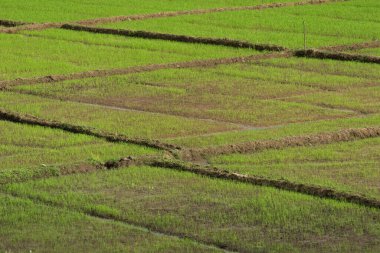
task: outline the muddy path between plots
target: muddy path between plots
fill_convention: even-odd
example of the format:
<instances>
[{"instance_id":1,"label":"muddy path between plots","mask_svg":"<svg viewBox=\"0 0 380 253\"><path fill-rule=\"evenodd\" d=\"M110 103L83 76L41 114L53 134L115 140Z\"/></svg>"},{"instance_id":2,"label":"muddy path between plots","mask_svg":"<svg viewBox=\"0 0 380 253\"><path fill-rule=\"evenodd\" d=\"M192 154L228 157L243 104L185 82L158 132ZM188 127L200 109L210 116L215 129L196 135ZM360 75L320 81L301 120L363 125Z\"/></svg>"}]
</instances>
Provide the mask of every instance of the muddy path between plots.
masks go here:
<instances>
[{"instance_id":1,"label":"muddy path between plots","mask_svg":"<svg viewBox=\"0 0 380 253\"><path fill-rule=\"evenodd\" d=\"M320 50L311 49L309 50L298 50L294 51L294 56L299 57L311 58L322 59L328 59L342 61L349 61L365 63L380 64L380 57L371 56L355 54L352 54L337 52L324 51Z\"/></svg>"},{"instance_id":2,"label":"muddy path between plots","mask_svg":"<svg viewBox=\"0 0 380 253\"><path fill-rule=\"evenodd\" d=\"M281 53L261 54L248 56L244 57L224 58L204 60L201 60L186 62L169 63L139 66L119 69L101 70L96 70L63 75L52 75L40 77L24 78L20 78L13 80L0 81L0 90L3 90L13 86L37 84L42 83L51 83L64 81L97 77L101 77L117 75L121 75L153 71L165 69L209 67L228 64L243 63L251 61L276 58L290 57L292 54L288 52L279 52Z\"/></svg>"},{"instance_id":3,"label":"muddy path between plots","mask_svg":"<svg viewBox=\"0 0 380 253\"><path fill-rule=\"evenodd\" d=\"M183 160L190 161L203 161L207 159L207 157L237 153L250 153L273 149L276 150L294 147L312 146L326 144L341 142L351 141L370 138L380 137L380 127L367 127L369 128L346 129L334 132L330 132L311 135L287 137L279 140L261 140L242 143L225 145L203 148L182 150L179 155Z\"/></svg>"},{"instance_id":4,"label":"muddy path between plots","mask_svg":"<svg viewBox=\"0 0 380 253\"><path fill-rule=\"evenodd\" d=\"M0 20L0 26L7 27L15 27L28 24L28 23L18 21L4 20Z\"/></svg>"},{"instance_id":5,"label":"muddy path between plots","mask_svg":"<svg viewBox=\"0 0 380 253\"><path fill-rule=\"evenodd\" d=\"M317 197L349 202L369 207L380 208L380 201L375 199L368 198L364 196L342 192L330 188L293 182L285 180L281 180L255 176L244 175L209 166L203 166L190 163L186 163L181 161L168 158L164 159L150 159L147 157L143 159L128 157L118 160L120 161L111 161L104 164L107 169L116 169L131 166L138 166L145 165L182 171L190 172L196 174L213 178L237 181L254 185L272 187L283 190L300 193Z\"/></svg>"},{"instance_id":6,"label":"muddy path between plots","mask_svg":"<svg viewBox=\"0 0 380 253\"><path fill-rule=\"evenodd\" d=\"M165 150L171 152L181 149L181 147L171 144L163 143L157 140L135 138L131 138L120 134L109 133L88 127L74 125L66 123L61 122L42 119L31 115L25 115L0 109L0 120L4 120L12 122L26 124L31 125L35 125L57 129L77 134L82 134L99 138L103 139L109 142L122 143L128 143L143 146L154 148L161 150Z\"/></svg>"},{"instance_id":7,"label":"muddy path between plots","mask_svg":"<svg viewBox=\"0 0 380 253\"><path fill-rule=\"evenodd\" d=\"M331 51L335 52L348 51L352 51L369 48L376 48L380 47L380 41L378 40L373 40L375 41L371 41L359 43L348 45L344 45L330 46L318 48L321 50Z\"/></svg>"},{"instance_id":8,"label":"muddy path between plots","mask_svg":"<svg viewBox=\"0 0 380 253\"><path fill-rule=\"evenodd\" d=\"M309 1L292 2L280 3L275 3L265 4L254 6L223 7L219 8L204 9L196 10L175 11L171 12L161 12L159 13L124 16L111 17L94 19L79 21L75 23L85 25L96 25L100 24L127 21L142 20L158 18L174 17L177 16L190 15L205 14L221 12L227 12L249 10L262 10L274 8L290 7L294 6L311 5L315 5L328 3L350 1L348 0L313 0Z\"/></svg>"},{"instance_id":9,"label":"muddy path between plots","mask_svg":"<svg viewBox=\"0 0 380 253\"><path fill-rule=\"evenodd\" d=\"M11 34L20 32L21 31L38 30L42 30L52 28L59 28L65 23L31 23L33 24L28 24L16 26L14 27L4 28L0 28L0 33L11 33Z\"/></svg>"}]
</instances>

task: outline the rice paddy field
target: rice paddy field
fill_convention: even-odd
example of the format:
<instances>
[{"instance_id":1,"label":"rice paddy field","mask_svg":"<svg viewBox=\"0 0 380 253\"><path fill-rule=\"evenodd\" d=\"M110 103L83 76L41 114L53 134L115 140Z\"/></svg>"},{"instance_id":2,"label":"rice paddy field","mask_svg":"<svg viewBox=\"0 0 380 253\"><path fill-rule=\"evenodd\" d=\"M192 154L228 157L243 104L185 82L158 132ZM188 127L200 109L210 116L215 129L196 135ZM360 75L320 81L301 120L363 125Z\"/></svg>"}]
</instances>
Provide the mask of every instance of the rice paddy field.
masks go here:
<instances>
[{"instance_id":1,"label":"rice paddy field","mask_svg":"<svg viewBox=\"0 0 380 253\"><path fill-rule=\"evenodd\" d=\"M181 0L145 1L127 0L91 1L1 0L0 5L0 252L308 252L380 252L380 3L376 0Z\"/></svg>"}]
</instances>

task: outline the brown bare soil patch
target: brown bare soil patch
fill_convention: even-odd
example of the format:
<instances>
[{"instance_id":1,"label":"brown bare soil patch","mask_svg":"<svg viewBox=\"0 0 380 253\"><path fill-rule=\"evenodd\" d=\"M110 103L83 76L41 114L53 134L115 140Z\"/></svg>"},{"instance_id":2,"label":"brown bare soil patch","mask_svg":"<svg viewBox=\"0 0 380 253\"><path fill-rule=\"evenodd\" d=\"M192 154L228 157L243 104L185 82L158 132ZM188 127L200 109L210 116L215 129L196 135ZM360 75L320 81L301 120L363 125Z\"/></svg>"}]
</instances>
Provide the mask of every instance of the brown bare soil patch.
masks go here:
<instances>
[{"instance_id":1,"label":"brown bare soil patch","mask_svg":"<svg viewBox=\"0 0 380 253\"><path fill-rule=\"evenodd\" d=\"M329 59L343 61L353 61L365 63L369 63L380 64L380 57L370 56L365 55L351 54L336 52L331 52L312 49L308 50L300 50L294 51L294 56L299 57L315 58L320 59Z\"/></svg>"},{"instance_id":2,"label":"brown bare soil patch","mask_svg":"<svg viewBox=\"0 0 380 253\"><path fill-rule=\"evenodd\" d=\"M117 142L128 143L150 147L162 150L166 150L170 151L180 149L180 147L174 145L163 143L157 140L153 140L132 138L122 135L110 133L105 132L86 127L73 125L65 123L55 121L51 121L39 118L29 115L23 115L16 113L7 111L0 109L0 120L5 120L13 122L31 125L35 125L52 128L59 129L72 133L83 134L95 137L104 139L110 142Z\"/></svg>"},{"instance_id":3,"label":"brown bare soil patch","mask_svg":"<svg viewBox=\"0 0 380 253\"><path fill-rule=\"evenodd\" d=\"M219 65L241 63L258 60L276 58L286 57L290 57L292 54L288 52L278 52L280 53L263 54L241 57L227 58L204 60L185 62L171 63L150 65L133 67L120 69L100 70L96 70L77 73L70 74L66 75L52 75L40 77L26 78L19 78L14 80L4 81L0 81L0 90L3 90L12 86L27 85L43 83L51 83L69 80L82 79L95 77L99 77L137 73L153 71L164 69L186 68L207 67L211 67Z\"/></svg>"},{"instance_id":4,"label":"brown bare soil patch","mask_svg":"<svg viewBox=\"0 0 380 253\"><path fill-rule=\"evenodd\" d=\"M319 48L320 50L335 51L333 52L342 51L350 51L363 49L368 48L375 48L380 47L380 41L376 40L375 41L371 41L367 42L359 43L348 45L342 45L323 47Z\"/></svg>"},{"instance_id":5,"label":"brown bare soil patch","mask_svg":"<svg viewBox=\"0 0 380 253\"><path fill-rule=\"evenodd\" d=\"M248 153L271 149L282 149L290 147L306 146L326 144L340 142L351 141L353 140L380 137L380 127L372 127L368 128L346 129L335 132L323 133L312 135L299 136L289 137L278 140L267 140L247 142L239 144L235 144L212 147L200 149L193 149L183 150L180 155L182 159L189 161L201 161L209 156L222 155L236 153Z\"/></svg>"},{"instance_id":6,"label":"brown bare soil patch","mask_svg":"<svg viewBox=\"0 0 380 253\"><path fill-rule=\"evenodd\" d=\"M9 27L14 27L28 24L26 23L17 21L5 20L0 20L0 26Z\"/></svg>"},{"instance_id":7,"label":"brown bare soil patch","mask_svg":"<svg viewBox=\"0 0 380 253\"><path fill-rule=\"evenodd\" d=\"M248 48L253 49L259 51L283 51L288 50L281 46L265 44L253 44L248 42L228 39L209 38L197 37L182 35L159 33L144 31L138 31L102 28L91 27L66 24L61 27L63 29L79 31L84 31L94 33L117 35L123 36L153 39L165 40L182 42L193 43L197 43L213 45L218 45L239 48Z\"/></svg>"},{"instance_id":8,"label":"brown bare soil patch","mask_svg":"<svg viewBox=\"0 0 380 253\"><path fill-rule=\"evenodd\" d=\"M34 24L30 24L20 25L15 27L5 28L0 29L0 33L15 33L26 30L42 30L52 28L59 28L64 24L62 23L39 23Z\"/></svg>"}]
</instances>

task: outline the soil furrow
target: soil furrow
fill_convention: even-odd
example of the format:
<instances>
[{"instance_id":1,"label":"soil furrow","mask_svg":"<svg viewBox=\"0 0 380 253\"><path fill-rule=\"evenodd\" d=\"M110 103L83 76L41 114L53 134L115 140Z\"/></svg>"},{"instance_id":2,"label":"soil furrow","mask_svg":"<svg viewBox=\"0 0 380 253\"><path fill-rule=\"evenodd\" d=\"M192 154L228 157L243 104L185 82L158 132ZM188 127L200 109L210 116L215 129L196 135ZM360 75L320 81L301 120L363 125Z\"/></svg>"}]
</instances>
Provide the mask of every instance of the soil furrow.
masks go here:
<instances>
[{"instance_id":1,"label":"soil furrow","mask_svg":"<svg viewBox=\"0 0 380 253\"><path fill-rule=\"evenodd\" d=\"M173 41L191 43L197 43L213 45L218 45L237 48L248 48L253 49L259 51L284 51L287 49L281 46L265 44L254 44L249 42L227 39L196 37L191 36L160 33L145 31L139 31L115 29L104 28L100 28L84 26L66 24L61 27L63 29L96 33L116 35L122 36L143 38L150 39L166 40Z\"/></svg>"},{"instance_id":2,"label":"soil furrow","mask_svg":"<svg viewBox=\"0 0 380 253\"><path fill-rule=\"evenodd\" d=\"M31 125L35 125L57 129L63 130L69 132L79 134L83 134L103 139L110 142L117 142L128 143L164 150L171 151L181 149L180 147L170 144L163 143L157 140L153 140L132 138L123 135L104 132L105 131L99 131L95 129L87 127L73 125L56 121L52 121L43 119L29 115L22 115L14 112L6 111L0 108L0 120L4 120L19 123Z\"/></svg>"},{"instance_id":3,"label":"soil furrow","mask_svg":"<svg viewBox=\"0 0 380 253\"><path fill-rule=\"evenodd\" d=\"M300 50L294 51L294 56L299 57L313 58L320 59L327 59L343 61L354 61L358 62L367 63L380 64L380 57L371 56L355 54L351 54L338 52L333 52L311 49L309 50Z\"/></svg>"},{"instance_id":4,"label":"soil furrow","mask_svg":"<svg viewBox=\"0 0 380 253\"><path fill-rule=\"evenodd\" d=\"M277 53L252 55L244 57L225 58L191 61L187 62L169 63L140 66L118 69L100 70L96 70L63 75L52 75L40 77L24 78L20 78L13 80L0 81L0 90L3 90L10 86L27 85L42 83L51 83L64 81L68 80L83 79L87 78L120 75L154 71L164 69L186 68L209 67L226 64L245 63L245 62L259 60L275 58L288 57L292 56L292 54L288 52L275 52Z\"/></svg>"},{"instance_id":5,"label":"soil furrow","mask_svg":"<svg viewBox=\"0 0 380 253\"><path fill-rule=\"evenodd\" d=\"M179 233L173 232L167 229L161 229L154 225L146 223L133 221L113 214L100 212L94 209L83 207L77 207L64 204L45 199L43 197L27 195L28 194L21 194L13 192L4 192L13 197L17 198L26 199L32 201L37 204L40 204L57 208L64 208L70 211L79 212L94 218L116 222L118 222L144 230L148 230L152 233L163 236L167 236L178 239L185 239L201 245L208 248L212 248L221 250L225 252L238 252L237 249L231 248L229 246L210 240L198 238L195 236L188 235L183 233Z\"/></svg>"},{"instance_id":6,"label":"soil furrow","mask_svg":"<svg viewBox=\"0 0 380 253\"><path fill-rule=\"evenodd\" d=\"M0 33L16 33L21 31L34 30L42 30L52 28L59 28L65 23L32 23L34 24L29 24L21 25L14 27L4 28L0 28Z\"/></svg>"},{"instance_id":7,"label":"soil furrow","mask_svg":"<svg viewBox=\"0 0 380 253\"><path fill-rule=\"evenodd\" d=\"M324 50L337 52L342 51L350 51L363 49L370 48L375 48L380 47L380 41L376 40L374 41L366 42L348 45L344 45L330 46L318 48L321 50Z\"/></svg>"},{"instance_id":8,"label":"soil furrow","mask_svg":"<svg viewBox=\"0 0 380 253\"><path fill-rule=\"evenodd\" d=\"M102 18L86 20L75 22L82 25L96 25L100 24L126 21L141 20L157 18L162 18L179 16L184 15L189 15L206 14L220 12L240 11L247 10L262 10L266 9L287 7L307 5L315 5L333 2L344 2L350 0L312 0L310 1L291 2L281 3L275 3L265 4L254 6L223 7L219 8L204 9L196 10L190 10L170 12L164 12L149 14L134 15L126 16L122 16Z\"/></svg>"},{"instance_id":9,"label":"soil furrow","mask_svg":"<svg viewBox=\"0 0 380 253\"><path fill-rule=\"evenodd\" d=\"M299 101L291 99L293 98L297 98L297 96L293 96L291 97L276 99L281 101L288 102L296 103L304 105L309 105L325 109L334 110L342 112L357 114L354 116L363 115L368 115L372 113L373 113L373 111L363 110L336 105L334 105L322 102L318 102L306 101L301 100Z\"/></svg>"},{"instance_id":10,"label":"soil furrow","mask_svg":"<svg viewBox=\"0 0 380 253\"><path fill-rule=\"evenodd\" d=\"M15 27L23 25L26 25L27 23L17 21L5 20L0 20L0 26L9 27Z\"/></svg>"},{"instance_id":11,"label":"soil furrow","mask_svg":"<svg viewBox=\"0 0 380 253\"><path fill-rule=\"evenodd\" d=\"M298 136L288 137L277 140L261 140L236 144L217 146L205 148L182 150L180 154L181 158L188 161L202 161L206 159L206 157L220 155L239 153L246 153L257 152L270 149L283 149L291 147L310 146L333 143L350 141L369 138L380 137L380 127L367 127L369 128L346 129L334 132L316 134L312 135Z\"/></svg>"}]
</instances>

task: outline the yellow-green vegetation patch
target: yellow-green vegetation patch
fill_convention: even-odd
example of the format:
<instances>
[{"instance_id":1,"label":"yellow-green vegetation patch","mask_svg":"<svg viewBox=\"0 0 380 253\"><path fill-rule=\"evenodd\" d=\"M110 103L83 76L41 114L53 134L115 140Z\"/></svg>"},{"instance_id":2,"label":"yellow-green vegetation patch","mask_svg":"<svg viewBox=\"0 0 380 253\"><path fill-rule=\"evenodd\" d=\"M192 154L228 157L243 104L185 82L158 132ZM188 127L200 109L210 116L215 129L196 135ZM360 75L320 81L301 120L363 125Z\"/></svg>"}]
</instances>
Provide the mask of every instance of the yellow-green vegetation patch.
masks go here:
<instances>
[{"instance_id":1,"label":"yellow-green vegetation patch","mask_svg":"<svg viewBox=\"0 0 380 253\"><path fill-rule=\"evenodd\" d=\"M126 28L136 30L146 30L151 31L195 36L223 38L227 36L227 38L247 41L255 43L274 44L292 48L304 48L304 28L303 24L305 21L308 47L318 47L345 44L349 44L376 39L380 37L379 13L378 3L376 7L364 6L353 6L342 2L317 5L308 5L292 7L268 9L257 11L244 11L213 13L202 15L193 15L162 18L158 20L145 20L129 21L118 23L107 24L106 27L119 28Z\"/></svg>"},{"instance_id":2,"label":"yellow-green vegetation patch","mask_svg":"<svg viewBox=\"0 0 380 253\"><path fill-rule=\"evenodd\" d=\"M237 129L235 125L195 119L189 119L181 117L151 113L142 111L124 110L122 108L108 107L72 102L67 102L30 95L26 95L6 92L8 93L0 93L0 107L22 114L28 114L49 120L54 120L66 123L94 128L94 129L115 134L123 134L128 137L157 139L155 138L165 138L177 136L196 135L228 130Z\"/></svg>"},{"instance_id":3,"label":"yellow-green vegetation patch","mask_svg":"<svg viewBox=\"0 0 380 253\"><path fill-rule=\"evenodd\" d=\"M218 245L222 245L228 249L250 252L255 251L297 252L312 251L318 252L365 251L372 252L380 249L379 210L348 203L325 199L264 187L216 179L211 179L185 172L179 172L161 168L147 167L131 167L120 170L47 179L20 184L7 185L2 187L4 191L15 195L33 198L56 205L115 218L149 227L156 230L179 234Z\"/></svg>"},{"instance_id":4,"label":"yellow-green vegetation patch","mask_svg":"<svg viewBox=\"0 0 380 253\"><path fill-rule=\"evenodd\" d=\"M0 80L14 79L21 77L30 77L70 73L101 69L125 68L135 66L164 63L189 61L213 58L235 57L245 55L254 54L254 51L247 49L239 49L198 44L190 44L175 42L151 40L132 38L126 39L121 37L109 35L94 34L55 29L49 29L51 30L27 32L26 34L0 34L0 53L2 56L2 63L0 67Z\"/></svg>"},{"instance_id":5,"label":"yellow-green vegetation patch","mask_svg":"<svg viewBox=\"0 0 380 253\"><path fill-rule=\"evenodd\" d=\"M0 127L1 131L0 140L0 184L8 183L12 181L18 181L38 177L60 175L62 167L68 168L78 166L84 170L86 165L103 163L109 160L118 159L122 157L132 156L147 155L160 153L160 151L142 146L132 145L134 144L112 143L97 138L79 134L73 134L59 130L46 128L38 126L33 126L14 123L4 121L0 121Z\"/></svg>"},{"instance_id":6,"label":"yellow-green vegetation patch","mask_svg":"<svg viewBox=\"0 0 380 253\"><path fill-rule=\"evenodd\" d=\"M204 246L186 239L181 239L160 234L156 234L142 228L132 226L118 222L91 217L77 212L35 203L29 200L12 197L0 193L0 222L1 226L0 233L0 252L7 252L110 252L176 252L180 251L197 252L219 252L214 248Z\"/></svg>"},{"instance_id":7,"label":"yellow-green vegetation patch","mask_svg":"<svg viewBox=\"0 0 380 253\"><path fill-rule=\"evenodd\" d=\"M343 143L339 143L312 147L303 147L291 148L280 150L269 150L256 153L246 154L236 154L217 156L209 159L210 163L216 166L232 171L244 174L259 176L276 179L285 179L293 182L317 185L355 194L360 194L372 198L380 199L380 192L379 187L380 177L379 173L380 161L380 138L374 138Z\"/></svg>"}]
</instances>

